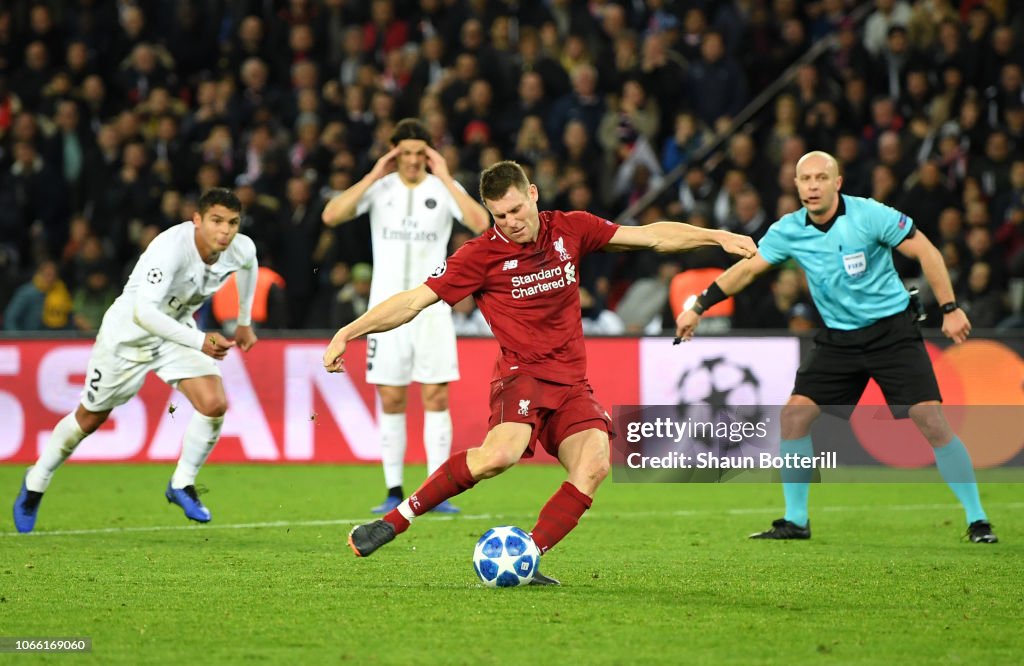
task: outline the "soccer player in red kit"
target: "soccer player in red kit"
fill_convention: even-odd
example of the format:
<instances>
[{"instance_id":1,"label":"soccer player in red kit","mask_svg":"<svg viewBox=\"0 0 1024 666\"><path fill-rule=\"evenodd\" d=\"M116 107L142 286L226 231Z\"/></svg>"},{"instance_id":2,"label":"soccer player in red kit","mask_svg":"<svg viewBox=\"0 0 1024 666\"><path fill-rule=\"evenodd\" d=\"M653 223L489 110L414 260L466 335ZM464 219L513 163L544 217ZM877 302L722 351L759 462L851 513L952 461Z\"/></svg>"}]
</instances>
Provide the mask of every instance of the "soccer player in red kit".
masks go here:
<instances>
[{"instance_id":1,"label":"soccer player in red kit","mask_svg":"<svg viewBox=\"0 0 1024 666\"><path fill-rule=\"evenodd\" d=\"M337 332L322 357L327 371L342 372L347 342L360 336L402 326L439 299L453 305L472 293L502 349L491 383L489 431L480 447L454 454L411 495L383 518L354 528L347 541L357 556L367 556L409 528L410 521L442 502L507 469L523 458L532 456L538 442L566 468L569 477L541 510L531 535L542 554L554 546L575 527L609 470L609 415L596 401L587 379L577 271L583 255L599 250L652 249L666 254L714 244L741 257L752 257L758 249L750 237L673 222L661 222L639 227L620 226L583 211L561 212L537 211L538 191L517 163L504 160L481 173L480 196L496 222L494 228L467 243L436 269L424 284L392 296ZM533 582L539 584L559 584L556 580L538 573Z\"/></svg>"}]
</instances>

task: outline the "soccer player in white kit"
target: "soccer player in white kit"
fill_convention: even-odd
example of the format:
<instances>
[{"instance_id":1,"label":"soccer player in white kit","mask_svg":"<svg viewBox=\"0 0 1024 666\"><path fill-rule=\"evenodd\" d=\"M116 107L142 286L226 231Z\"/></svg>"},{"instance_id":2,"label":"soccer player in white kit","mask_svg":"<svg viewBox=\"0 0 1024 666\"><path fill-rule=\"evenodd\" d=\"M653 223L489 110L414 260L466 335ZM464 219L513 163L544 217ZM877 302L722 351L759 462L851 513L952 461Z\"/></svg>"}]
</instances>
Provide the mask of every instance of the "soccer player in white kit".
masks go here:
<instances>
[{"instance_id":1,"label":"soccer player in white kit","mask_svg":"<svg viewBox=\"0 0 1024 666\"><path fill-rule=\"evenodd\" d=\"M421 284L446 257L454 218L478 235L490 226L487 211L451 176L444 158L430 144L428 129L417 119L404 119L397 124L391 138L392 149L380 158L364 178L329 201L321 217L328 226L336 226L368 211L370 218L374 266L369 303L371 307L400 292ZM367 382L378 386L382 461L388 494L384 502L371 510L375 513L388 513L404 499L402 486L406 441L406 413L408 383L420 382L424 413L424 443L429 474L449 458L453 426L448 408L448 383L459 378L455 335L450 306L440 301L423 312L410 326L367 337ZM446 502L435 510L452 514L459 510Z\"/></svg>"},{"instance_id":2,"label":"soccer player in white kit","mask_svg":"<svg viewBox=\"0 0 1024 666\"><path fill-rule=\"evenodd\" d=\"M159 234L141 255L123 291L105 314L89 361L80 406L57 423L36 464L28 470L13 509L15 526L20 533L33 531L39 505L55 471L82 440L102 425L113 408L136 396L150 370L187 397L195 409L184 436L180 458L165 492L168 502L179 505L189 519L207 523L212 516L196 495L195 478L217 441L228 405L217 363L236 345L246 352L258 341L249 323L258 270L255 245L249 237L239 233L241 203L232 191L217 187L201 195L194 217ZM238 272L239 322L233 342L216 332L206 333L197 329L192 314L234 273Z\"/></svg>"}]
</instances>

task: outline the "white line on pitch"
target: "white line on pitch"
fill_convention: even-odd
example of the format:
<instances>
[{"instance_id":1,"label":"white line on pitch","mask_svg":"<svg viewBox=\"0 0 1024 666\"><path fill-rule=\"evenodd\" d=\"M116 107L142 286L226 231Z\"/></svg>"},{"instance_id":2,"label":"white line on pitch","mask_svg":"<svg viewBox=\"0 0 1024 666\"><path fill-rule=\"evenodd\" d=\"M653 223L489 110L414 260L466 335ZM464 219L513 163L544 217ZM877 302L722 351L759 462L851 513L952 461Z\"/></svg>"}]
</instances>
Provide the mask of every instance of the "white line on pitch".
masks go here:
<instances>
[{"instance_id":1,"label":"white line on pitch","mask_svg":"<svg viewBox=\"0 0 1024 666\"><path fill-rule=\"evenodd\" d=\"M237 530L242 529L278 528L351 525L366 522L366 517L295 521L277 521L225 524L157 526L115 527L89 529L40 531L25 536L14 532L0 532L0 537L22 536L33 537L114 534L197 530L202 531L225 529ZM585 519L616 518L632 518L654 516L744 515L753 514L770 514L779 512L780 507L759 507L754 508L674 510L621 512L598 512L586 514ZM961 508L957 503L930 503L923 504L885 505L839 505L814 507L814 511L833 512L849 512L885 510L906 511L949 510ZM497 520L522 517L527 514L473 514L453 516L426 516L429 521L468 521ZM1020 502L986 504L989 508L1012 509L1024 509L1024 503Z\"/></svg>"}]
</instances>

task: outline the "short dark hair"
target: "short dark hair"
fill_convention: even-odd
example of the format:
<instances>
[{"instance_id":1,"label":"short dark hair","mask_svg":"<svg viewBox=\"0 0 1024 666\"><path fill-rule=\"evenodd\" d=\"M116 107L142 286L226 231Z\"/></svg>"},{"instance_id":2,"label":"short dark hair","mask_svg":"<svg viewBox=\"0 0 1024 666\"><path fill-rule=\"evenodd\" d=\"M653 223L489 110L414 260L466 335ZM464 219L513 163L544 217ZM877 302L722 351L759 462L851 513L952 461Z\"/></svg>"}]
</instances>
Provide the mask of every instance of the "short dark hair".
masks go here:
<instances>
[{"instance_id":1,"label":"short dark hair","mask_svg":"<svg viewBox=\"0 0 1024 666\"><path fill-rule=\"evenodd\" d=\"M393 146L397 146L402 140L422 140L431 146L431 139L428 131L425 125L417 119L413 118L406 118L397 123L389 140Z\"/></svg>"},{"instance_id":2,"label":"short dark hair","mask_svg":"<svg viewBox=\"0 0 1024 666\"><path fill-rule=\"evenodd\" d=\"M510 188L514 187L524 194L528 193L530 182L522 167L516 161L501 161L488 168L481 174L479 190L482 201L496 201L504 197Z\"/></svg>"},{"instance_id":3,"label":"short dark hair","mask_svg":"<svg viewBox=\"0 0 1024 666\"><path fill-rule=\"evenodd\" d=\"M242 207L241 203L235 193L229 189L221 187L214 187L203 193L198 202L197 209L201 217L212 207L216 205L221 205L232 211L240 212Z\"/></svg>"}]
</instances>

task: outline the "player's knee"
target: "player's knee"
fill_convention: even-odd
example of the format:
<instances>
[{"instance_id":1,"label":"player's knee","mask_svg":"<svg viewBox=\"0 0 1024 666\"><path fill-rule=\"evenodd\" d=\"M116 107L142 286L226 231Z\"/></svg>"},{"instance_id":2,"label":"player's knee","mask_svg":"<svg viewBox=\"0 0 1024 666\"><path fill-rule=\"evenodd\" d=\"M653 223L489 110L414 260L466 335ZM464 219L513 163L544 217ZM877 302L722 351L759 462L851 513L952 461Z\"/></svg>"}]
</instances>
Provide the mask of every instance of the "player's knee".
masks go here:
<instances>
[{"instance_id":1,"label":"player's knee","mask_svg":"<svg viewBox=\"0 0 1024 666\"><path fill-rule=\"evenodd\" d=\"M926 406L915 406L910 409L910 416L920 431L932 446L943 446L949 442L953 435L952 430L942 413L941 408L936 405L928 405Z\"/></svg>"},{"instance_id":2,"label":"player's knee","mask_svg":"<svg viewBox=\"0 0 1024 666\"><path fill-rule=\"evenodd\" d=\"M228 403L225 395L207 397L198 401L198 404L194 405L197 411L203 415L212 418L219 418L225 415L228 408Z\"/></svg>"},{"instance_id":3,"label":"player's knee","mask_svg":"<svg viewBox=\"0 0 1024 666\"><path fill-rule=\"evenodd\" d=\"M400 396L381 393L381 408L384 413L389 414L399 414L406 412L407 400L404 395Z\"/></svg>"},{"instance_id":4,"label":"player's knee","mask_svg":"<svg viewBox=\"0 0 1024 666\"><path fill-rule=\"evenodd\" d=\"M606 447L592 447L592 449L584 459L580 468L580 475L584 487L579 488L588 494L592 494L596 489L607 477L610 471L610 463L608 457L608 452Z\"/></svg>"},{"instance_id":5,"label":"player's knee","mask_svg":"<svg viewBox=\"0 0 1024 666\"><path fill-rule=\"evenodd\" d=\"M595 485L595 487L606 479L610 471L610 464L607 455L595 457L589 465L589 477Z\"/></svg>"},{"instance_id":6,"label":"player's knee","mask_svg":"<svg viewBox=\"0 0 1024 666\"><path fill-rule=\"evenodd\" d=\"M423 395L423 406L425 411L444 411L448 409L449 405L447 392L440 392L429 394L425 392Z\"/></svg>"},{"instance_id":7,"label":"player's knee","mask_svg":"<svg viewBox=\"0 0 1024 666\"><path fill-rule=\"evenodd\" d=\"M79 406L75 414L77 422L82 431L88 435L92 433L100 427L107 419L109 415L110 411L98 412L92 412Z\"/></svg>"},{"instance_id":8,"label":"player's knee","mask_svg":"<svg viewBox=\"0 0 1024 666\"><path fill-rule=\"evenodd\" d=\"M493 446L484 450L483 462L484 474L488 477L497 475L514 466L518 461L520 456L513 451L509 447L497 446Z\"/></svg>"},{"instance_id":9,"label":"player's knee","mask_svg":"<svg viewBox=\"0 0 1024 666\"><path fill-rule=\"evenodd\" d=\"M803 437L807 435L816 416L815 412L807 407L803 406L788 405L783 407L780 414L781 430L781 435L783 439L795 439Z\"/></svg>"}]
</instances>

